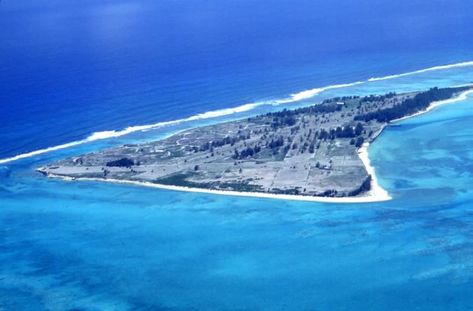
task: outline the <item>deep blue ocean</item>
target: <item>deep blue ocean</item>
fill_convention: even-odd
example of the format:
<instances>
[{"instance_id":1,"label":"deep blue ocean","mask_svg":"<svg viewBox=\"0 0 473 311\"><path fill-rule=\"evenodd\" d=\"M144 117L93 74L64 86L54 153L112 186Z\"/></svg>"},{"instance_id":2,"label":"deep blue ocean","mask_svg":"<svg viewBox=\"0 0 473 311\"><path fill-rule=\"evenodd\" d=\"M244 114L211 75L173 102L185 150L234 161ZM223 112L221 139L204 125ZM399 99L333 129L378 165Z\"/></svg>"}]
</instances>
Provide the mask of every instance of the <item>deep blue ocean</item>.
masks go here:
<instances>
[{"instance_id":1,"label":"deep blue ocean","mask_svg":"<svg viewBox=\"0 0 473 311\"><path fill-rule=\"evenodd\" d=\"M283 109L313 104L332 96L423 90L435 86L451 86L473 82L473 4L466 0L332 1L101 0L27 0L19 1L1 0L0 13L0 310L473 310L473 99L441 107L427 114L390 126L368 150L380 183L394 198L389 202L364 204L322 204L177 192L93 182L69 182L46 179L33 171L40 165L65 157L127 143L158 139L187 128Z\"/></svg>"}]
</instances>

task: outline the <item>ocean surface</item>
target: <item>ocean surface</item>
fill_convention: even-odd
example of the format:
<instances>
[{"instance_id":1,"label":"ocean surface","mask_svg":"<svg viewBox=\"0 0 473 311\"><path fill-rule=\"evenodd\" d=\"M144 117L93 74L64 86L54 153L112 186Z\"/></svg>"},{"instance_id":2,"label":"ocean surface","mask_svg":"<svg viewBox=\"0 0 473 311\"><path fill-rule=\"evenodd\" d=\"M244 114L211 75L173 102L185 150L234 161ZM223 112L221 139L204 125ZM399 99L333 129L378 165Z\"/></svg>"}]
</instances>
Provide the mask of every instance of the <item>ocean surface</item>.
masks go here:
<instances>
[{"instance_id":1,"label":"ocean surface","mask_svg":"<svg viewBox=\"0 0 473 311\"><path fill-rule=\"evenodd\" d=\"M309 105L334 96L411 91L473 82L473 6L467 1L312 1L176 1L164 0L0 1L0 310L473 310L473 127L473 97L388 127L368 150L381 185L394 197L388 202L357 204L326 204L186 193L94 182L69 182L47 179L34 172L36 167L57 159L131 142L142 142L166 137L180 130L282 109Z\"/></svg>"}]
</instances>

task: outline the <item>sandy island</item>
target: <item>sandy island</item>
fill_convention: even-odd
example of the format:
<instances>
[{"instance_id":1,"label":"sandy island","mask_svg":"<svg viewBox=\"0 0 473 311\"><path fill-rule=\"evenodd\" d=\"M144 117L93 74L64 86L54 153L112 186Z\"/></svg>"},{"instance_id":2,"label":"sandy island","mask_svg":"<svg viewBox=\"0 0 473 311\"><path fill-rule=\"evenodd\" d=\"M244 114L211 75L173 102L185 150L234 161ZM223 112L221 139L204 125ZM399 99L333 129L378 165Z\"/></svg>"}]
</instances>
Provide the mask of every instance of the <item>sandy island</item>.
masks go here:
<instances>
[{"instance_id":1,"label":"sandy island","mask_svg":"<svg viewBox=\"0 0 473 311\"><path fill-rule=\"evenodd\" d=\"M59 178L63 180L74 181L78 180L103 182L103 181L115 183L149 187L174 191L180 191L211 194L232 196L241 197L250 197L270 199L290 200L299 201L329 203L363 203L387 201L392 199L388 192L379 185L374 168L370 162L368 150L370 144L366 141L358 150L358 155L371 178L371 189L363 195L351 197L322 197L287 194L280 194L253 192L232 191L208 189L187 187L161 184L143 181L122 180L111 178L68 177L49 173L48 177ZM428 108L415 114L394 120L390 124L399 122L431 111L443 105L459 102L467 99L468 95L473 94L473 90L467 90L455 97L450 99L434 102L430 104ZM382 130L376 135L377 136L381 135Z\"/></svg>"}]
</instances>

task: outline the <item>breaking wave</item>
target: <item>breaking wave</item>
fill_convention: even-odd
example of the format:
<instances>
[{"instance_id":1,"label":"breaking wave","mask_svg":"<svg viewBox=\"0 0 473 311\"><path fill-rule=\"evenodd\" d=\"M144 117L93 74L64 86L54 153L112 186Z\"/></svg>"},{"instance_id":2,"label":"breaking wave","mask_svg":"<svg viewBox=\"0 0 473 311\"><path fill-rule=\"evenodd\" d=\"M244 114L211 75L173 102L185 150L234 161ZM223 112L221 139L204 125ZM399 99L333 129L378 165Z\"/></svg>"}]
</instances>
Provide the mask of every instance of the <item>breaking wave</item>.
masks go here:
<instances>
[{"instance_id":1,"label":"breaking wave","mask_svg":"<svg viewBox=\"0 0 473 311\"><path fill-rule=\"evenodd\" d=\"M202 113L186 118L175 120L156 123L147 125L133 126L120 130L115 130L95 132L86 138L82 140L75 141L55 146L37 150L31 152L25 153L8 158L0 159L0 164L3 164L22 159L44 154L50 152L68 148L94 141L123 136L134 132L143 131L179 124L185 122L195 121L212 118L215 118L251 110L264 103L250 103L233 108L229 108Z\"/></svg>"},{"instance_id":2,"label":"breaking wave","mask_svg":"<svg viewBox=\"0 0 473 311\"><path fill-rule=\"evenodd\" d=\"M363 81L359 81L357 82L342 84L332 85L325 87L311 89L299 92L300 93L291 94L289 98L277 100L273 101L272 105L279 105L284 104L291 103L307 99L309 99L325 91L334 89L343 88L354 86L364 83L366 83Z\"/></svg>"},{"instance_id":3,"label":"breaking wave","mask_svg":"<svg viewBox=\"0 0 473 311\"><path fill-rule=\"evenodd\" d=\"M456 68L466 67L473 66L473 61L466 61L468 62L454 63L456 64L443 65L431 67L424 69L419 70L400 74L384 76L385 77L374 77L367 80L368 82L372 82L386 80L398 78L417 74L428 72L444 70Z\"/></svg>"},{"instance_id":4,"label":"breaking wave","mask_svg":"<svg viewBox=\"0 0 473 311\"><path fill-rule=\"evenodd\" d=\"M252 110L259 106L267 105L271 105L275 106L292 103L312 98L326 91L341 88L345 88L365 83L393 79L427 72L451 69L464 67L473 66L473 61L469 61L455 64L437 66L405 73L380 77L374 77L364 81L359 81L351 83L331 85L324 87L310 89L289 95L289 97L280 99L245 104L240 106L210 111L202 113L186 118L176 120L160 122L154 124L133 126L120 130L101 131L93 133L85 139L33 151L21 154L8 158L0 159L0 164L3 164L55 151L72 147L90 142L123 136L134 132L143 131L169 126L176 125L182 123L220 117L248 111Z\"/></svg>"}]
</instances>

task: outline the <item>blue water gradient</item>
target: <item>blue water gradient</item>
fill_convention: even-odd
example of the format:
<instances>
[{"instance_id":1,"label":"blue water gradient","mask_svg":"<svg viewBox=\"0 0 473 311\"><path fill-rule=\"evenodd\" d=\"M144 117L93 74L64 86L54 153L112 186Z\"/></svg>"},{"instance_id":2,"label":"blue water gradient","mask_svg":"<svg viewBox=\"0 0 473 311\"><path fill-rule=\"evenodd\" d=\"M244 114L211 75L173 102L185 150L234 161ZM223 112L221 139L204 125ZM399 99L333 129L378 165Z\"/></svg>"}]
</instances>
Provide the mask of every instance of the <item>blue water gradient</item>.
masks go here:
<instances>
[{"instance_id":1,"label":"blue water gradient","mask_svg":"<svg viewBox=\"0 0 473 311\"><path fill-rule=\"evenodd\" d=\"M441 107L430 113L390 126L370 148L370 157L377 170L380 182L394 197L390 202L362 204L325 204L176 192L95 182L68 182L46 179L32 170L39 165L59 158L122 143L163 137L193 124L185 124L87 144L11 163L0 168L0 307L9 310L286 310L466 310L473 308L473 262L472 228L473 170L473 97L465 101ZM342 92L363 94L375 91L422 89L438 84L466 83L472 76L472 69L463 68L429 73L355 86Z\"/></svg>"},{"instance_id":2,"label":"blue water gradient","mask_svg":"<svg viewBox=\"0 0 473 311\"><path fill-rule=\"evenodd\" d=\"M358 204L326 204L186 193L94 182L69 182L47 179L34 171L40 165L66 157L122 144L159 139L185 129L318 102L334 96L416 91L435 86L450 86L473 82L473 67L452 68L328 90L312 98L277 106L270 102L315 87L353 82L440 65L473 60L471 4L466 0L356 1L220 1L32 0L16 1L2 0L0 10L0 159L81 139L95 132L176 119L253 102L268 102L249 111L176 124L102 140L98 140L0 165L0 310L430 310L473 310L473 188L473 99L438 108L433 112L390 126L368 150L380 183L394 198L389 202Z\"/></svg>"},{"instance_id":3,"label":"blue water gradient","mask_svg":"<svg viewBox=\"0 0 473 311\"><path fill-rule=\"evenodd\" d=\"M213 110L237 106L251 102L279 98L311 88L357 81L439 65L473 60L473 21L470 2L462 0L351 1L276 0L271 2L247 0L232 1L204 0L177 1L171 0L86 0L26 0L20 1L2 0L0 6L0 52L0 159L85 138L94 132L178 119Z\"/></svg>"}]
</instances>

